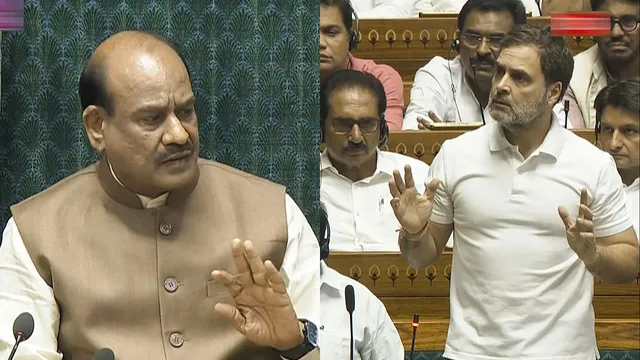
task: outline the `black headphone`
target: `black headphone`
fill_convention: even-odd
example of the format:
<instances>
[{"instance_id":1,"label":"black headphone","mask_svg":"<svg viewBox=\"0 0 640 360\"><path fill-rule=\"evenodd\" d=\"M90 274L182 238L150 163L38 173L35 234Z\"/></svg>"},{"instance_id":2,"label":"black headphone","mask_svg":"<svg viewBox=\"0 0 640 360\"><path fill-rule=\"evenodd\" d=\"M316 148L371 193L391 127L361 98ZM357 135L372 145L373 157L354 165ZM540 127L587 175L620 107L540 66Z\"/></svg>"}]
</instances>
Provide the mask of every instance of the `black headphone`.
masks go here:
<instances>
[{"instance_id":1,"label":"black headphone","mask_svg":"<svg viewBox=\"0 0 640 360\"><path fill-rule=\"evenodd\" d=\"M389 136L389 128L385 118L384 114L381 114L380 119L380 130L378 147L381 148L387 143ZM320 143L325 143L325 132L326 120L321 121L320 136Z\"/></svg>"},{"instance_id":2,"label":"black headphone","mask_svg":"<svg viewBox=\"0 0 640 360\"><path fill-rule=\"evenodd\" d=\"M356 28L355 31L351 29L348 29L349 33L349 51L352 52L356 50L358 44L359 24L359 19L350 1L348 0L347 1L347 3L353 18L355 18L355 24Z\"/></svg>"},{"instance_id":3,"label":"black headphone","mask_svg":"<svg viewBox=\"0 0 640 360\"><path fill-rule=\"evenodd\" d=\"M460 53L460 43L459 39L453 39L451 43L451 50L457 52L455 53Z\"/></svg>"},{"instance_id":4,"label":"black headphone","mask_svg":"<svg viewBox=\"0 0 640 360\"><path fill-rule=\"evenodd\" d=\"M601 129L600 116L596 116L595 127L594 126L595 140L595 145L597 146L599 138L599 133L600 135Z\"/></svg>"},{"instance_id":5,"label":"black headphone","mask_svg":"<svg viewBox=\"0 0 640 360\"><path fill-rule=\"evenodd\" d=\"M328 215L325 206L321 203L319 211L320 211L320 226L319 231L320 233L318 238L320 247L320 259L325 260L329 256L330 252L329 243L330 245L330 233L331 235L330 226L328 220Z\"/></svg>"}]
</instances>

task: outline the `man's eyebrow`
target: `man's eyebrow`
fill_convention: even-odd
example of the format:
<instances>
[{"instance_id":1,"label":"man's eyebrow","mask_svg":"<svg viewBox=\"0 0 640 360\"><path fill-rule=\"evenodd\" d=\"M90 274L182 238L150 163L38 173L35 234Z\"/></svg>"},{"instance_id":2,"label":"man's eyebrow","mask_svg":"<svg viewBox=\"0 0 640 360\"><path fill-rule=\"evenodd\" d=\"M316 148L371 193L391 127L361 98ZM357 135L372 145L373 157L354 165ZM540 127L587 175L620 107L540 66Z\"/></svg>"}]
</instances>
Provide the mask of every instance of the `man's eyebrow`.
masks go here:
<instances>
[{"instance_id":1,"label":"man's eyebrow","mask_svg":"<svg viewBox=\"0 0 640 360\"><path fill-rule=\"evenodd\" d=\"M379 119L375 117L363 117L359 118L347 117L334 117L334 120L341 120L364 121L378 121Z\"/></svg>"},{"instance_id":2,"label":"man's eyebrow","mask_svg":"<svg viewBox=\"0 0 640 360\"><path fill-rule=\"evenodd\" d=\"M531 78L531 76L526 70L517 68L513 68L509 69L509 71L510 73L521 76L527 78Z\"/></svg>"},{"instance_id":3,"label":"man's eyebrow","mask_svg":"<svg viewBox=\"0 0 640 360\"><path fill-rule=\"evenodd\" d=\"M155 103L152 103L144 104L134 109L133 114L136 115L151 113L155 113L164 111L166 108L166 104L165 104L159 102Z\"/></svg>"},{"instance_id":4,"label":"man's eyebrow","mask_svg":"<svg viewBox=\"0 0 640 360\"><path fill-rule=\"evenodd\" d=\"M340 30L341 28L341 26L337 24L330 24L328 25L320 26L320 29L323 30L332 30L336 29Z\"/></svg>"},{"instance_id":5,"label":"man's eyebrow","mask_svg":"<svg viewBox=\"0 0 640 360\"><path fill-rule=\"evenodd\" d=\"M195 103L195 97L196 96L192 95L179 105L178 108L183 108L192 107Z\"/></svg>"}]
</instances>

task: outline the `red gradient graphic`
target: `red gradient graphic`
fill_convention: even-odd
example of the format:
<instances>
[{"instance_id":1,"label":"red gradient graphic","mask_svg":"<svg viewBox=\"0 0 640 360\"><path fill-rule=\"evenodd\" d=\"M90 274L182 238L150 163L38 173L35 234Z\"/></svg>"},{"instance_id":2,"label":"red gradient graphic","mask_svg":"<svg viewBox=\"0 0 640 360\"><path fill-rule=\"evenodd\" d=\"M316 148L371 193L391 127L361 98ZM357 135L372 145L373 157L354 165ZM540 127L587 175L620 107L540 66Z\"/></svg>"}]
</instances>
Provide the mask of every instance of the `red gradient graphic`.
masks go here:
<instances>
[{"instance_id":1,"label":"red gradient graphic","mask_svg":"<svg viewBox=\"0 0 640 360\"><path fill-rule=\"evenodd\" d=\"M606 36L610 34L611 24L611 15L607 12L576 12L572 13L551 13L551 36Z\"/></svg>"}]
</instances>

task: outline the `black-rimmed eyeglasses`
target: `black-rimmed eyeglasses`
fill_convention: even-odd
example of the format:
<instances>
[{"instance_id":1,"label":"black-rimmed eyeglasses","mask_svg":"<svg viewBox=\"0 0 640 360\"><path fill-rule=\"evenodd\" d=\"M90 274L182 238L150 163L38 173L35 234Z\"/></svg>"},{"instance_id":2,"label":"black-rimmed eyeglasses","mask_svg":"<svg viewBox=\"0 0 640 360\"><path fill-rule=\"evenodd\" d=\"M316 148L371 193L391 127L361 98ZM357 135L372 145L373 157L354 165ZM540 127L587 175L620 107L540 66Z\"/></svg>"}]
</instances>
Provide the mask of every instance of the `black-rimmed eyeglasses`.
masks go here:
<instances>
[{"instance_id":1,"label":"black-rimmed eyeglasses","mask_svg":"<svg viewBox=\"0 0 640 360\"><path fill-rule=\"evenodd\" d=\"M640 22L640 18L636 16L632 15L625 15L618 17L611 17L610 24L610 30L614 30L613 29L617 23L623 31L626 32L631 32L635 30Z\"/></svg>"},{"instance_id":2,"label":"black-rimmed eyeglasses","mask_svg":"<svg viewBox=\"0 0 640 360\"><path fill-rule=\"evenodd\" d=\"M372 133L377 131L378 127L379 119L362 119L357 121L350 119L346 119L338 118L333 120L333 129L338 133L346 133L350 132L355 124L357 124L361 132L366 133Z\"/></svg>"},{"instance_id":3,"label":"black-rimmed eyeglasses","mask_svg":"<svg viewBox=\"0 0 640 360\"><path fill-rule=\"evenodd\" d=\"M479 46L485 38L487 42L487 45L492 48L500 48L505 37L499 36L491 36L485 37L481 35L477 34L472 34L466 33L461 36L461 38L468 46L473 47Z\"/></svg>"}]
</instances>

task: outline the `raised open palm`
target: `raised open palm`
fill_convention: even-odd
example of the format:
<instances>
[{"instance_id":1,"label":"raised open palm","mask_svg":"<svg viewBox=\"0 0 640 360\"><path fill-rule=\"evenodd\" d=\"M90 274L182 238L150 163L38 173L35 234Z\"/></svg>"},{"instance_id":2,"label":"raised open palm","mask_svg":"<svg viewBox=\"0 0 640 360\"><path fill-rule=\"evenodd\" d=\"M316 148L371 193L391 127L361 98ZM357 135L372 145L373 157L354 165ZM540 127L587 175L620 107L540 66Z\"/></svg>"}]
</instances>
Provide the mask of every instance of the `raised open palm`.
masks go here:
<instances>
[{"instance_id":1,"label":"raised open palm","mask_svg":"<svg viewBox=\"0 0 640 360\"><path fill-rule=\"evenodd\" d=\"M251 341L259 345L271 347L281 351L295 348L304 340L298 319L286 291L284 280L273 264L268 260L263 263L255 251L253 244L249 241L242 242L238 239L233 239L232 253L238 273L234 276L224 271L216 270L212 272L212 276L226 286L229 293L234 299L236 306L222 303L216 304L215 308L216 312L232 321L238 331Z\"/></svg>"},{"instance_id":2,"label":"raised open palm","mask_svg":"<svg viewBox=\"0 0 640 360\"><path fill-rule=\"evenodd\" d=\"M393 178L389 183L390 192L393 197L391 201L391 205L394 211L395 215L403 229L410 234L417 234L426 226L431 216L435 194L439 184L439 180L435 178L428 184L424 194L420 194L417 190L414 182L410 165L405 165L404 171L405 175L403 180L399 171L394 169Z\"/></svg>"}]
</instances>

